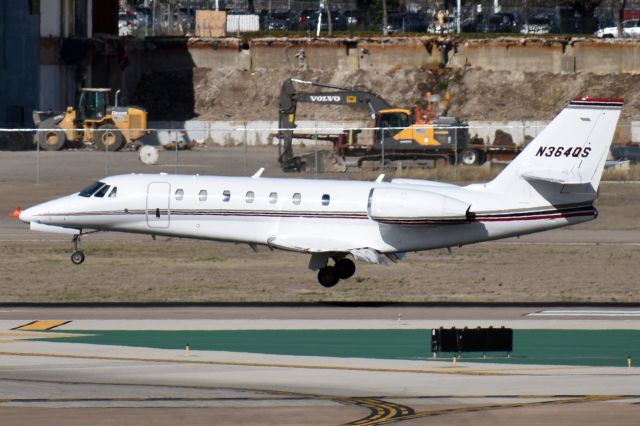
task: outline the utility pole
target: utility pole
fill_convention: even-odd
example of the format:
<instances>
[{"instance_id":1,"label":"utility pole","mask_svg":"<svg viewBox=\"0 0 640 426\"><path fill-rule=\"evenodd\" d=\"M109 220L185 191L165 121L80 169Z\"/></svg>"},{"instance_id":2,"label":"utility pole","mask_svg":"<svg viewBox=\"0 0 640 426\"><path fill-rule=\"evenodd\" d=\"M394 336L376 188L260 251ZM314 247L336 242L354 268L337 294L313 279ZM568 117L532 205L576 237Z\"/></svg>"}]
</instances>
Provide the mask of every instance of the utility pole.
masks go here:
<instances>
[{"instance_id":1,"label":"utility pole","mask_svg":"<svg viewBox=\"0 0 640 426\"><path fill-rule=\"evenodd\" d=\"M383 10L383 19L382 23L383 27L383 35L386 36L388 35L387 20L387 5L386 0L382 0Z\"/></svg>"}]
</instances>

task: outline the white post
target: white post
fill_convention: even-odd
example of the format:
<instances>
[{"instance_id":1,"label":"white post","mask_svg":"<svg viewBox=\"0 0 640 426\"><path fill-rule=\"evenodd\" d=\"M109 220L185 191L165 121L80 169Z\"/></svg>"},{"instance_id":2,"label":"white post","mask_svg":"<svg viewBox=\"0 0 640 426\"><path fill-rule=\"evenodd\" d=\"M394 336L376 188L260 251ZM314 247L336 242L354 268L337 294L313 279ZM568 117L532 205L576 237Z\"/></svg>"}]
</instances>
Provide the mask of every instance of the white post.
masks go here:
<instances>
[{"instance_id":1,"label":"white post","mask_svg":"<svg viewBox=\"0 0 640 426\"><path fill-rule=\"evenodd\" d=\"M457 16L456 20L457 32L458 34L461 33L461 0L457 0Z\"/></svg>"}]
</instances>

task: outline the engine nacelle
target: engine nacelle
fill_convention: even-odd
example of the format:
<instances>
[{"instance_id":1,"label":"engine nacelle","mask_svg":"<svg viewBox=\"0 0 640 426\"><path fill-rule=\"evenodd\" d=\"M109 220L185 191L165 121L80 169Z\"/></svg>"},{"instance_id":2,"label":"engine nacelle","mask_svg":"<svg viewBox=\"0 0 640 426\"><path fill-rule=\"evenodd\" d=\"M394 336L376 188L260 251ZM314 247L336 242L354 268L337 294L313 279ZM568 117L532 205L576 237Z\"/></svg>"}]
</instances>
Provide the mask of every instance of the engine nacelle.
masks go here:
<instances>
[{"instance_id":1,"label":"engine nacelle","mask_svg":"<svg viewBox=\"0 0 640 426\"><path fill-rule=\"evenodd\" d=\"M411 189L389 188L373 188L369 194L368 207L368 215L370 219L383 223L398 224L428 224L451 223L465 223L469 221L468 214L470 204L454 198L431 192Z\"/></svg>"}]
</instances>

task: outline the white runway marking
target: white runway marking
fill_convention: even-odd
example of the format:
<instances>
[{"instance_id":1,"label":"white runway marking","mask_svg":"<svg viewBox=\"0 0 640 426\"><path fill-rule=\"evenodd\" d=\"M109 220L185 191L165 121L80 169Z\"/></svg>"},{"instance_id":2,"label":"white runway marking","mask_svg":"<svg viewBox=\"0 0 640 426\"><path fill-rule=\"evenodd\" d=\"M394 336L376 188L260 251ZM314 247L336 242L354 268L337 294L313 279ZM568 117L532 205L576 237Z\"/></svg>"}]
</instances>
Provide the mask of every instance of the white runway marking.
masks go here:
<instances>
[{"instance_id":1,"label":"white runway marking","mask_svg":"<svg viewBox=\"0 0 640 426\"><path fill-rule=\"evenodd\" d=\"M527 316L594 316L617 317L640 317L640 310L544 310L546 311L535 312L527 314Z\"/></svg>"}]
</instances>

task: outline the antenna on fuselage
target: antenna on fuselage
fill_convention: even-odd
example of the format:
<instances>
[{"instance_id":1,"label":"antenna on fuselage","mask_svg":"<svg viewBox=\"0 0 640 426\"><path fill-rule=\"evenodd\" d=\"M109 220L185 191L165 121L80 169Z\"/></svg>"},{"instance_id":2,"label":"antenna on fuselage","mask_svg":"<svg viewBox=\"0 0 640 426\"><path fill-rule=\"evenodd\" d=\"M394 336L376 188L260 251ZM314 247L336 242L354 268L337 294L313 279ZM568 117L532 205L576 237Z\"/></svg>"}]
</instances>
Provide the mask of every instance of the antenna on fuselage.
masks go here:
<instances>
[{"instance_id":1,"label":"antenna on fuselage","mask_svg":"<svg viewBox=\"0 0 640 426\"><path fill-rule=\"evenodd\" d=\"M250 177L253 179L255 179L260 178L265 169L266 168L260 168L255 174Z\"/></svg>"}]
</instances>

